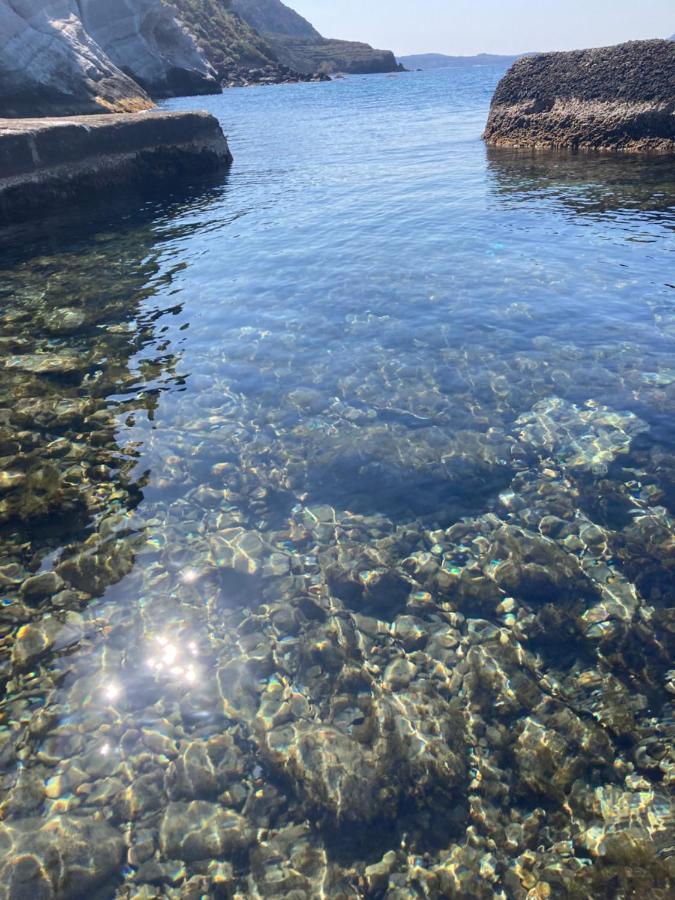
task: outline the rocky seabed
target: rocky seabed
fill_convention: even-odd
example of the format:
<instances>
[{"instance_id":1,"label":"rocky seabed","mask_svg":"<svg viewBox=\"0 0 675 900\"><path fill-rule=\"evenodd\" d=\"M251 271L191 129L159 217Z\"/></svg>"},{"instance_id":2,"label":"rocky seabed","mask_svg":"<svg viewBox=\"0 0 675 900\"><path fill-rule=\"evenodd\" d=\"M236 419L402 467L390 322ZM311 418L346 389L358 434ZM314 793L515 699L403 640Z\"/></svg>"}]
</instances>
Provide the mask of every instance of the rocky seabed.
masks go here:
<instances>
[{"instance_id":1,"label":"rocky seabed","mask_svg":"<svg viewBox=\"0 0 675 900\"><path fill-rule=\"evenodd\" d=\"M380 359L365 361L359 390L338 399L313 388L294 389L278 407L231 389L216 361L195 394L174 393L171 429L151 427L165 390L182 380L171 346L139 369L131 360L160 335L157 314L129 308L129 296L142 300L155 265L150 253L141 279L117 252L114 260L94 251L79 264L88 280L105 264L109 275L94 304L54 305L54 296L78 297L77 275L65 266L57 276L48 257L18 273L18 302L3 313L0 506L0 758L2 766L0 897L242 897L533 898L667 897L672 895L673 757L672 581L675 570L674 521L663 501L673 462L656 456L642 417L594 400L574 402L550 389L550 367L517 357L507 365L496 355L479 387L477 360L448 349L442 363L474 399L475 428L435 425L444 402L434 386L392 381L389 406L377 405ZM665 367L648 379L628 352L623 376L645 402L673 408L675 375ZM381 509L360 509L352 495L359 477L372 484ZM376 447L380 463L366 470L348 464L357 437L361 452ZM241 332L245 360L257 359L266 335ZM504 426L479 427L488 409L499 409ZM516 407L535 385L542 397L529 407ZM348 326L362 332L373 325L364 319Z\"/></svg>"}]
</instances>

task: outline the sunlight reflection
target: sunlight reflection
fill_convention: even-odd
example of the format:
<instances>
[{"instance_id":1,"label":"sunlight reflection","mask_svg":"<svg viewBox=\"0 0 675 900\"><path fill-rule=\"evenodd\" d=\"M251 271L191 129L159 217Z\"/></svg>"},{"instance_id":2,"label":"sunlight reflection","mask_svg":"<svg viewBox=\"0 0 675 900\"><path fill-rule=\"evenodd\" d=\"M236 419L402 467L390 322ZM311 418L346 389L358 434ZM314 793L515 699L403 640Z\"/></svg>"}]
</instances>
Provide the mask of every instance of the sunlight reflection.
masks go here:
<instances>
[{"instance_id":1,"label":"sunlight reflection","mask_svg":"<svg viewBox=\"0 0 675 900\"><path fill-rule=\"evenodd\" d=\"M183 679L190 684L196 683L198 679L197 669L192 659L199 655L197 645L194 641L188 643L184 650L164 636L158 636L152 642L152 651L147 663L148 667L159 675L166 675L179 679Z\"/></svg>"}]
</instances>

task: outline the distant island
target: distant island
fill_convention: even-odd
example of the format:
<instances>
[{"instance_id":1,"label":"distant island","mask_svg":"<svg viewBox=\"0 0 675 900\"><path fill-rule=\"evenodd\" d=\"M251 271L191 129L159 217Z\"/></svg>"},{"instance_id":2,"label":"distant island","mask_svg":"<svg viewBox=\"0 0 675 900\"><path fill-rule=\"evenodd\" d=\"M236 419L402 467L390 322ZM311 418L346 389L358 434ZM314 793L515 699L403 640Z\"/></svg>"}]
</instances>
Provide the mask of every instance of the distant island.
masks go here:
<instances>
[{"instance_id":1,"label":"distant island","mask_svg":"<svg viewBox=\"0 0 675 900\"><path fill-rule=\"evenodd\" d=\"M469 65L510 65L523 56L532 54L501 55L484 53L472 56L454 56L437 53L425 53L398 57L398 62L407 69L411 70L420 69L424 70L441 68L458 67Z\"/></svg>"}]
</instances>

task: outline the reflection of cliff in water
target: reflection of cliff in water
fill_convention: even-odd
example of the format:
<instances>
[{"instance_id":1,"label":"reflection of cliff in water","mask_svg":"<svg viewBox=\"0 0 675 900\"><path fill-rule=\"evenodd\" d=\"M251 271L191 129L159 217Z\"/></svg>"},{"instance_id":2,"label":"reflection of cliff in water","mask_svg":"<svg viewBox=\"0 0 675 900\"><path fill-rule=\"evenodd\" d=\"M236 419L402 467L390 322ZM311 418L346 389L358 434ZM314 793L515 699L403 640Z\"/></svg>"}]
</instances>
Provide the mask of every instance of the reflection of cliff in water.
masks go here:
<instances>
[{"instance_id":1,"label":"reflection of cliff in water","mask_svg":"<svg viewBox=\"0 0 675 900\"><path fill-rule=\"evenodd\" d=\"M658 213L658 224L675 228L675 172L671 159L667 157L630 156L601 154L503 149L488 147L487 152L488 170L493 194L500 202L515 203L531 200L543 200L559 204L573 214L583 216L630 213L633 221L635 212L643 212L647 221L651 214ZM672 212L672 218L664 218L663 212Z\"/></svg>"},{"instance_id":2,"label":"reflection of cliff in water","mask_svg":"<svg viewBox=\"0 0 675 900\"><path fill-rule=\"evenodd\" d=\"M83 215L81 209L36 226L3 232L3 264L0 270L0 510L0 564L9 592L37 570L47 553L51 564L67 563L86 550L90 561L68 572L67 582L92 595L122 575L134 556L130 546L121 547L115 533L125 534L122 518L141 501L145 477L134 472L135 451L118 443L119 417L153 416L161 393L182 378L179 357L161 332L164 317L179 310L167 290L182 263L166 262L166 244L195 227L181 221L181 210L217 210L223 191L223 180L184 190L165 201L149 198L142 209L132 211L125 200L113 210L92 206ZM114 232L107 233L115 216Z\"/></svg>"}]
</instances>

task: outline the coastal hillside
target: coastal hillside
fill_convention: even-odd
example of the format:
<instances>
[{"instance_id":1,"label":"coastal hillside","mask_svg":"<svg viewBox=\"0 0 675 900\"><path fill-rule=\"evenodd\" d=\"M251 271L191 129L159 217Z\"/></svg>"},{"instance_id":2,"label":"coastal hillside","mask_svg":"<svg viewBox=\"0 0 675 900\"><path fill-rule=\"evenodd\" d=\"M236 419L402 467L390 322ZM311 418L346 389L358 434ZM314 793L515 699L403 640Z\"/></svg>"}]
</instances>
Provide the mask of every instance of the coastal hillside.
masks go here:
<instances>
[{"instance_id":1,"label":"coastal hillside","mask_svg":"<svg viewBox=\"0 0 675 900\"><path fill-rule=\"evenodd\" d=\"M368 44L350 41L324 38L309 22L279 0L232 0L231 8L251 25L269 42L280 61L291 68L303 73L319 72L326 74L341 72L356 74L364 73L393 72L399 68L392 51L374 49Z\"/></svg>"},{"instance_id":2,"label":"coastal hillside","mask_svg":"<svg viewBox=\"0 0 675 900\"><path fill-rule=\"evenodd\" d=\"M294 38L301 38L318 41L323 40L322 36L307 20L294 10L279 0L229 0L230 7L261 34L270 34Z\"/></svg>"},{"instance_id":3,"label":"coastal hillside","mask_svg":"<svg viewBox=\"0 0 675 900\"><path fill-rule=\"evenodd\" d=\"M290 70L279 61L269 42L260 35L253 25L244 20L231 9L231 0L163 0L164 4L172 9L175 15L193 34L203 56L213 68L220 83L224 85L233 85L261 81L279 82L286 80L297 80L298 73Z\"/></svg>"},{"instance_id":4,"label":"coastal hillside","mask_svg":"<svg viewBox=\"0 0 675 900\"><path fill-rule=\"evenodd\" d=\"M630 42L616 46L579 51L542 54L518 60L498 85L484 136L491 145L512 147L542 147L649 152L673 152L675 148L675 43L664 40Z\"/></svg>"}]
</instances>

